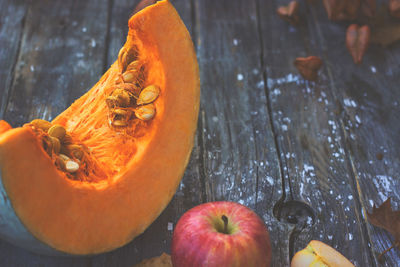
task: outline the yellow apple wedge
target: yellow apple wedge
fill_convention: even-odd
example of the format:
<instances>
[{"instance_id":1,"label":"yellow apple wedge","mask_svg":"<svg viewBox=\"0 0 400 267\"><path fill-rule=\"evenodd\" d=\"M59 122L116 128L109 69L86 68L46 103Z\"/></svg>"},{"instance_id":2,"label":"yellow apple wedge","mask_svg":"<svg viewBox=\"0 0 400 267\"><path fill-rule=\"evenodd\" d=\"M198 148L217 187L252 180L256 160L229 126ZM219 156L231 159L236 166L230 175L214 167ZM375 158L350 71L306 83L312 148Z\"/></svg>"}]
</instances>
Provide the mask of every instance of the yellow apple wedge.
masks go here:
<instances>
[{"instance_id":1,"label":"yellow apple wedge","mask_svg":"<svg viewBox=\"0 0 400 267\"><path fill-rule=\"evenodd\" d=\"M291 267L355 267L352 263L340 253L331 247L320 241L312 240L307 246L306 248L296 253L291 262Z\"/></svg>"}]
</instances>

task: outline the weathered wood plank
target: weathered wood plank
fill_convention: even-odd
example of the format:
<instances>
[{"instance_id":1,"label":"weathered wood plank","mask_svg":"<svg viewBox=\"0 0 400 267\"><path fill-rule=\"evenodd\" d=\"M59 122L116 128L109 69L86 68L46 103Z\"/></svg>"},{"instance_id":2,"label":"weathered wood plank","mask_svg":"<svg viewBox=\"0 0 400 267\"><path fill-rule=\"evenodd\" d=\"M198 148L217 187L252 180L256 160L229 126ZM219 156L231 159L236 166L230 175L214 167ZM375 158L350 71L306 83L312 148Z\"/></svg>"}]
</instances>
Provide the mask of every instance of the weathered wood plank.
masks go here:
<instances>
[{"instance_id":1,"label":"weathered wood plank","mask_svg":"<svg viewBox=\"0 0 400 267\"><path fill-rule=\"evenodd\" d=\"M0 48L1 46L0 55L0 119L3 118L8 99L10 89L13 79L13 75L15 64L16 63L20 48L21 35L23 30L26 14L28 7L28 3L24 1L8 1L4 0L0 2Z\"/></svg>"},{"instance_id":2,"label":"weathered wood plank","mask_svg":"<svg viewBox=\"0 0 400 267\"><path fill-rule=\"evenodd\" d=\"M21 47L15 69L14 81L5 107L4 118L14 126L20 125L33 118L39 118L51 119L94 84L102 73L103 69L105 35L107 24L104 20L107 16L107 5L98 1L36 1L23 3L29 4L22 33ZM89 266L90 262L89 258L75 257L48 257L34 254L1 241L0 257L2 266ZM12 22L21 17L21 11L10 12L14 8L21 8L21 1L9 1L11 6L2 8L2 12L7 10L11 13L4 14L4 20ZM8 27L7 31L19 30L14 24L4 24L3 27Z\"/></svg>"},{"instance_id":3,"label":"weathered wood plank","mask_svg":"<svg viewBox=\"0 0 400 267\"><path fill-rule=\"evenodd\" d=\"M301 248L311 239L319 239L337 248L359 266L376 266L374 255L390 245L390 238L388 234L367 224L361 212L375 203L379 204L388 196L393 197L398 207L400 187L397 177L400 155L396 146L400 136L398 93L397 87L400 78L397 67L400 55L398 44L387 50L372 46L362 65L354 66L344 46L345 24L336 24L328 21L320 3L316 8L306 8L303 2L301 12L307 15L306 23L296 29L281 21L275 14L276 7L286 1L173 1L196 42L201 72L202 88L202 102L197 141L187 170L176 195L168 207L146 232L128 245L115 251L94 257L80 258L58 258L39 256L0 241L0 266L131 266L144 258L155 256L169 250L173 227L186 210L204 201L230 200L245 204L262 216L270 229L273 248L273 266L289 266L288 247L292 246L292 252ZM52 118L90 87L114 60L126 37L127 21L137 1L118 0L90 1L86 3L68 2L32 2L26 18L26 25L21 34L24 8L21 1L12 2L15 17L7 21L9 1L3 0L0 4L0 37L9 36L12 43L2 46L0 66L1 85L6 90L11 86L13 68L18 52L17 39L23 34L19 59L16 63L16 73L5 117L17 126L34 117ZM291 225L276 220L272 213L273 207L283 193L285 200L295 199L310 203L316 214L316 224L301 233L290 235L294 242L289 242ZM310 54L322 55L326 62L320 79L316 84L303 82L292 65L294 57ZM399 266L399 251L395 249L385 257L384 266ZM0 88L0 112L7 102L7 92ZM369 244L369 233L373 239ZM264 85L268 90L265 96Z\"/></svg>"},{"instance_id":4,"label":"weathered wood plank","mask_svg":"<svg viewBox=\"0 0 400 267\"><path fill-rule=\"evenodd\" d=\"M398 88L400 81L400 72L398 65L400 58L400 47L398 43L388 48L372 45L366 54L362 64L355 65L345 47L345 37L346 25L339 25L329 21L323 13L316 7L311 10L316 15L312 19L317 26L319 42L327 62L327 67L331 74L330 81L332 91L337 101L340 112L340 125L345 135L346 150L349 154L353 171L360 194L363 213L367 210L371 210L373 205L379 205L389 197L393 198L394 206L400 207L400 181L397 176L400 170L400 152L398 148L400 137L400 107L399 103L400 95ZM377 255L392 245L393 239L385 232L366 223L372 237L372 243L369 244ZM400 251L395 249L385 256L379 266L400 266Z\"/></svg>"},{"instance_id":5,"label":"weathered wood plank","mask_svg":"<svg viewBox=\"0 0 400 267\"><path fill-rule=\"evenodd\" d=\"M288 265L287 247L289 226L278 222L272 215L273 204L280 198L281 182L273 135L270 126L270 120L267 109L260 58L261 52L260 41L257 28L257 20L256 5L254 1L202 1L196 1L196 14L198 31L198 53L202 85L201 120L203 131L201 140L207 201L222 200L228 200L238 202L254 209L266 222L270 230L273 250L273 266Z\"/></svg>"},{"instance_id":6,"label":"weathered wood plank","mask_svg":"<svg viewBox=\"0 0 400 267\"><path fill-rule=\"evenodd\" d=\"M133 12L134 8L141 1L137 0L133 1L125 0L111 0L111 4L109 6L110 10L109 11L110 16L109 25L109 41L107 45L107 57L106 68L112 65L117 58L119 51L124 44L125 43L128 30L128 21Z\"/></svg>"},{"instance_id":7,"label":"weathered wood plank","mask_svg":"<svg viewBox=\"0 0 400 267\"><path fill-rule=\"evenodd\" d=\"M4 118L14 126L20 125L33 118L38 118L52 119L94 84L99 78L103 70L105 35L107 27L107 4L105 0L103 2L95 1L84 1L76 2L52 1L46 4L42 1L36 1L32 2L26 18L25 28L23 33L20 54L16 67L13 85L4 115Z\"/></svg>"},{"instance_id":8,"label":"weathered wood plank","mask_svg":"<svg viewBox=\"0 0 400 267\"><path fill-rule=\"evenodd\" d=\"M369 238L363 220L356 187L345 149L343 134L340 128L340 121L335 114L336 108L335 99L330 91L328 74L324 68L318 82L314 83L304 81L298 73L293 64L295 57L322 54L314 39L315 31L313 23L308 20L296 28L279 19L275 12L278 6L286 4L286 1L260 1L261 32L264 39L264 60L271 111L277 137L286 185L286 200L297 200L310 204L316 215L314 226L306 222L306 227L297 237L297 233L293 235L294 242L291 254L303 248L312 239L320 240L335 247L358 266L374 266L376 262L372 252L368 247ZM301 12L308 12L303 5ZM309 14L303 13L303 17L308 18Z\"/></svg>"}]
</instances>

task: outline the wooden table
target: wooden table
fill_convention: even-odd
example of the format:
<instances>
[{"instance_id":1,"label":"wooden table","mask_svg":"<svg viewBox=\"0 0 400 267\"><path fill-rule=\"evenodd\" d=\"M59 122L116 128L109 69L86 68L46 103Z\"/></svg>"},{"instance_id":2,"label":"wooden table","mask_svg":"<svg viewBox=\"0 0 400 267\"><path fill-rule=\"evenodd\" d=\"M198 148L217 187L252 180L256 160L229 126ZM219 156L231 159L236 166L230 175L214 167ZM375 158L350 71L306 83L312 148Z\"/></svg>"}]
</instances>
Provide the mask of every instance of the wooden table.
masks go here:
<instances>
[{"instance_id":1,"label":"wooden table","mask_svg":"<svg viewBox=\"0 0 400 267\"><path fill-rule=\"evenodd\" d=\"M173 0L174 4L191 33L196 47L200 68L202 94L197 136L190 162L178 191L168 207L146 232L127 245L115 251L91 257L49 257L34 254L0 241L0 266L131 266L145 258L156 256L170 251L172 229L181 215L191 207L207 201L230 200L244 204L255 210L265 221L270 231L273 254L273 266L289 266L291 256L313 239L320 240L338 249L357 266L400 266L400 250L394 249L385 255L382 263L378 263L377 255L392 244L394 238L386 232L369 224L365 213L391 196L393 208L400 208L400 60L400 42L387 48L371 44L362 64L355 66L345 47L345 33L348 23L336 23L329 21L321 3L311 5L302 0L300 11L303 22L296 28L278 18L275 11L279 5L286 4L287 0ZM92 86L116 58L127 34L127 21L138 0L92 0L82 1L46 0L25 1L21 0L0 0L0 116L16 127L34 118L52 119ZM324 63L317 82L306 82L298 73L293 64L295 57L319 55Z\"/></svg>"}]
</instances>

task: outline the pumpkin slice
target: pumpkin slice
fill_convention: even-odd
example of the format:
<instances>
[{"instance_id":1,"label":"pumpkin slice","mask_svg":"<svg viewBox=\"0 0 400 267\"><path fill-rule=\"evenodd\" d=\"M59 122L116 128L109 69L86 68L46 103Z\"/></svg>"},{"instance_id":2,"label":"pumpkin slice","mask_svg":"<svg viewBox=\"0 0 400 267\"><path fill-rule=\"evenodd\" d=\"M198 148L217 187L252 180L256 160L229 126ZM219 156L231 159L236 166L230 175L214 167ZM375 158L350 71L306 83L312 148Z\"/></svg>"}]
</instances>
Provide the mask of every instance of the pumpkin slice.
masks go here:
<instances>
[{"instance_id":1,"label":"pumpkin slice","mask_svg":"<svg viewBox=\"0 0 400 267\"><path fill-rule=\"evenodd\" d=\"M58 251L74 254L93 254L108 251L122 246L144 231L160 214L174 195L189 159L197 123L200 97L198 67L193 45L188 32L176 11L168 1L161 1L136 13L129 21L129 31L126 43L121 50L117 60L94 87L51 122L35 120L23 127L12 129L4 122L0 122L0 191L4 197L0 205L0 235L16 244L38 252L47 253Z\"/></svg>"}]
</instances>

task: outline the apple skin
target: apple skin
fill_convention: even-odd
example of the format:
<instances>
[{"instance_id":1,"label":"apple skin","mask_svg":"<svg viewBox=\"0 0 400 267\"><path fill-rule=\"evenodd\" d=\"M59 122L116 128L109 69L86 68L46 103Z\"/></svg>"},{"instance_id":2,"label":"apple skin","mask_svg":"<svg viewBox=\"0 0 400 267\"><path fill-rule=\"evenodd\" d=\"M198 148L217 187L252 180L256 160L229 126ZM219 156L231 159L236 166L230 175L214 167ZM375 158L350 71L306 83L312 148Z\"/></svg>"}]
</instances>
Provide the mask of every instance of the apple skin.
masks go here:
<instances>
[{"instance_id":1,"label":"apple skin","mask_svg":"<svg viewBox=\"0 0 400 267\"><path fill-rule=\"evenodd\" d=\"M271 248L269 235L267 227L257 214L250 209L238 203L223 201L202 204L191 209L184 214L179 220L174 231L172 240L171 255L172 262L174 267L206 267L243 266L250 267L254 266L259 267L270 266L271 258ZM223 233L224 225L222 217L224 214L228 220L227 229L228 234Z\"/></svg>"}]
</instances>

